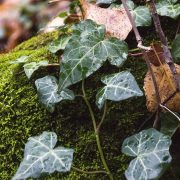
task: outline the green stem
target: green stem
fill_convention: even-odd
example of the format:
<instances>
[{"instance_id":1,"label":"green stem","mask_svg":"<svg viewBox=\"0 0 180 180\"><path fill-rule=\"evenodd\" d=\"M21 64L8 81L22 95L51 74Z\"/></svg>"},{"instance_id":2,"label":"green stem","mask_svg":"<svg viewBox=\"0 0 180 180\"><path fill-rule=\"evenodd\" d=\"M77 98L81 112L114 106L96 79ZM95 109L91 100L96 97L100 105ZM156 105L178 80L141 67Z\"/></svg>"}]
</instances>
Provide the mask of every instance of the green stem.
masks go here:
<instances>
[{"instance_id":1,"label":"green stem","mask_svg":"<svg viewBox=\"0 0 180 180\"><path fill-rule=\"evenodd\" d=\"M87 171L77 168L73 166L71 168L76 171L81 173L90 174L107 174L106 171L100 171L102 170L96 171Z\"/></svg>"},{"instance_id":2,"label":"green stem","mask_svg":"<svg viewBox=\"0 0 180 180\"><path fill-rule=\"evenodd\" d=\"M135 49L130 49L129 52L133 52L140 51L140 48L133 48Z\"/></svg>"},{"instance_id":3,"label":"green stem","mask_svg":"<svg viewBox=\"0 0 180 180\"><path fill-rule=\"evenodd\" d=\"M107 102L105 101L103 114L100 122L97 127L97 131L98 135L101 127L101 126L103 123L105 119L107 111Z\"/></svg>"},{"instance_id":4,"label":"green stem","mask_svg":"<svg viewBox=\"0 0 180 180\"><path fill-rule=\"evenodd\" d=\"M85 102L87 106L92 120L95 133L96 141L98 148L100 154L101 160L108 175L110 180L113 180L113 177L106 162L103 151L101 145L100 141L99 134L97 131L96 119L95 118L94 113L90 104L87 98L84 86L84 79L82 82L82 87L83 97Z\"/></svg>"}]
</instances>

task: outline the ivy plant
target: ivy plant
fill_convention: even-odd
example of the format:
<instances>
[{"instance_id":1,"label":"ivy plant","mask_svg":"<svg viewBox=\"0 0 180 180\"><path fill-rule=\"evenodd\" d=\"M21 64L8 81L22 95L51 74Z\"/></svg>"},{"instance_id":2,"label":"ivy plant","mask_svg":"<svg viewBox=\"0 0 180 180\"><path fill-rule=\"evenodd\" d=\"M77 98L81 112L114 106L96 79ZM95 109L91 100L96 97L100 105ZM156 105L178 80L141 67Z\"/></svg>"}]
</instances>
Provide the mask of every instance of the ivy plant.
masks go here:
<instances>
[{"instance_id":1,"label":"ivy plant","mask_svg":"<svg viewBox=\"0 0 180 180\"><path fill-rule=\"evenodd\" d=\"M73 149L66 148L62 147L58 147L54 148L57 142L57 135L53 132L44 132L40 135L35 137L30 137L25 145L24 158L17 171L15 175L12 179L13 180L17 180L26 179L30 177L34 178L38 178L39 177L41 173L52 173L55 171L62 172L66 172L70 170L71 168L73 156Z\"/></svg>"},{"instance_id":2,"label":"ivy plant","mask_svg":"<svg viewBox=\"0 0 180 180\"><path fill-rule=\"evenodd\" d=\"M114 101L119 102L131 98L143 96L143 93L130 70L120 70L127 58L129 53L128 46L126 42L113 37L106 36L106 30L104 25L99 25L91 20L82 20L79 23L69 26L71 34L64 33L60 34L59 38L50 44L48 48L51 53L59 53L61 61L58 65L59 69L59 75L52 76L48 74L44 77L39 78L35 80L35 84L40 102L51 113L56 110L55 105L66 100L73 100L78 96L82 97L88 109L93 125L97 146L104 171L98 171L105 174L110 180L114 179L104 154L100 139L100 130L105 118L107 105L108 101ZM123 153L134 158L125 172L125 175L128 180L140 180L159 179L171 162L172 158L169 151L171 144L171 138L180 122L178 121L172 123L169 129L169 121L162 117L160 118L164 119L160 131L153 128L143 130L136 134L126 138L123 143L122 148ZM12 180L17 180L30 178L38 178L42 173L65 172L70 171L72 168L80 172L85 172L72 166L73 160L73 149L61 147L55 147L57 142L57 135L53 132L44 131L41 135L29 138L25 146L24 158ZM117 73L111 74L107 74L99 78L103 84L96 94L96 105L100 110L105 109L101 120L97 119L86 93L85 80L89 78L103 66L105 62L109 62L109 68L113 67L117 69ZM151 24L151 16L149 11L146 6L136 6L133 1L127 0L128 9L134 18L136 26L147 26ZM160 1L156 4L158 13L161 15L169 16L173 18L177 18L179 14L179 5L176 0L170 1ZM33 73L40 67L49 65L47 61L42 61L38 63L34 62L28 62L28 56L23 56L12 62L14 64L23 64L24 70L26 75L30 79ZM179 59L179 36L178 34L172 45L172 52L175 59ZM110 8L122 8L122 5L115 5L113 0L98 0L96 4L111 4ZM73 93L71 86L77 83L81 83L82 91L81 95ZM168 110L172 114L179 120L176 114Z\"/></svg>"},{"instance_id":3,"label":"ivy plant","mask_svg":"<svg viewBox=\"0 0 180 180\"><path fill-rule=\"evenodd\" d=\"M176 19L180 14L180 3L179 5L178 0L159 0L156 5L157 11L159 15L164 16L168 16L174 19Z\"/></svg>"},{"instance_id":4,"label":"ivy plant","mask_svg":"<svg viewBox=\"0 0 180 180\"><path fill-rule=\"evenodd\" d=\"M141 180L146 179L158 179L166 166L168 166L171 161L171 156L169 152L169 148L171 143L171 141L170 137L163 134L152 128L150 129L141 131L141 132L130 137L124 140L122 147L122 152L130 156L135 157L137 157L135 159L131 161L129 166L125 173L126 178L129 179L137 179Z\"/></svg>"}]
</instances>

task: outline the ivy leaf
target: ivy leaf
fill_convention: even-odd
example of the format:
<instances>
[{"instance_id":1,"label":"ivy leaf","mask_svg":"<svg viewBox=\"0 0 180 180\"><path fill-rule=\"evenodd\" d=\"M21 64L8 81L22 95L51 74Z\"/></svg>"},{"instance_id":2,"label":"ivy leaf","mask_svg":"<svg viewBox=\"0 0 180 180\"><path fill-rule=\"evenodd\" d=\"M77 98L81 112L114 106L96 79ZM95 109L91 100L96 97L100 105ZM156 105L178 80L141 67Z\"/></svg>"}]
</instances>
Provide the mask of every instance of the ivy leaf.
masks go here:
<instances>
[{"instance_id":1,"label":"ivy leaf","mask_svg":"<svg viewBox=\"0 0 180 180\"><path fill-rule=\"evenodd\" d=\"M98 4L113 4L111 3L116 2L116 0L97 0L96 3L96 4L100 5Z\"/></svg>"},{"instance_id":2,"label":"ivy leaf","mask_svg":"<svg viewBox=\"0 0 180 180\"><path fill-rule=\"evenodd\" d=\"M129 180L134 180L138 179L139 180L158 179L171 161L171 156L169 152L169 148L171 144L171 140L170 137L163 134L152 128L150 129L141 131L141 132L130 137L124 140L122 147L122 152L130 156L137 157L131 161L129 166L125 173L126 178Z\"/></svg>"},{"instance_id":3,"label":"ivy leaf","mask_svg":"<svg viewBox=\"0 0 180 180\"><path fill-rule=\"evenodd\" d=\"M139 6L137 7L131 11L132 14L135 20L136 25L137 27L142 26L150 26L151 24L151 15L149 9L145 6Z\"/></svg>"},{"instance_id":4,"label":"ivy leaf","mask_svg":"<svg viewBox=\"0 0 180 180\"><path fill-rule=\"evenodd\" d=\"M35 82L36 87L39 95L40 101L41 103L45 105L47 109L51 112L53 112L55 108L55 104L63 100L73 100L74 98L74 94L71 90L65 89L63 91L59 92L58 89L58 84L57 79L53 76L45 76L45 77L38 79Z\"/></svg>"},{"instance_id":5,"label":"ivy leaf","mask_svg":"<svg viewBox=\"0 0 180 180\"><path fill-rule=\"evenodd\" d=\"M70 35L61 35L58 39L51 43L48 48L50 52L55 53L60 50L64 50L71 37Z\"/></svg>"},{"instance_id":6,"label":"ivy leaf","mask_svg":"<svg viewBox=\"0 0 180 180\"><path fill-rule=\"evenodd\" d=\"M23 66L24 68L25 73L28 78L29 79L30 79L32 75L35 71L39 69L39 67L43 66L47 66L48 64L48 62L46 61L39 61L41 62L36 63L38 62L34 62L28 63Z\"/></svg>"},{"instance_id":7,"label":"ivy leaf","mask_svg":"<svg viewBox=\"0 0 180 180\"><path fill-rule=\"evenodd\" d=\"M172 44L172 53L173 57L177 60L179 59L180 61L180 34L178 34Z\"/></svg>"},{"instance_id":8,"label":"ivy leaf","mask_svg":"<svg viewBox=\"0 0 180 180\"><path fill-rule=\"evenodd\" d=\"M97 106L101 109L103 106L106 99L114 101L119 101L127 99L134 96L142 96L143 94L139 87L138 86L135 79L131 73L127 71L122 71L124 72L117 73L112 75L106 76L100 80L106 85L106 86L99 90L96 96L96 102Z\"/></svg>"},{"instance_id":9,"label":"ivy leaf","mask_svg":"<svg viewBox=\"0 0 180 180\"><path fill-rule=\"evenodd\" d=\"M104 26L99 26L90 20L86 20L77 25L77 30L70 40L65 49L63 56L63 60L61 66L59 84L59 89L61 90L71 85L76 83L89 76L100 68L107 59L109 60L112 65L121 66L126 59L128 54L128 48L126 43L115 38L111 38L105 39L105 30ZM88 30L88 27L92 27L89 29L93 29L93 31ZM86 30L81 32L81 29ZM76 34L81 33L78 35Z\"/></svg>"},{"instance_id":10,"label":"ivy leaf","mask_svg":"<svg viewBox=\"0 0 180 180\"><path fill-rule=\"evenodd\" d=\"M156 3L157 12L159 15L164 16L168 16L174 19L176 19L180 14L180 4L176 2L178 2L178 0L159 0L157 4Z\"/></svg>"},{"instance_id":11,"label":"ivy leaf","mask_svg":"<svg viewBox=\"0 0 180 180\"><path fill-rule=\"evenodd\" d=\"M12 64L19 64L24 63L28 61L28 57L30 56L22 56L18 58L14 61L9 62Z\"/></svg>"},{"instance_id":12,"label":"ivy leaf","mask_svg":"<svg viewBox=\"0 0 180 180\"><path fill-rule=\"evenodd\" d=\"M148 7L144 6L136 6L133 1L129 0L126 3L135 21L135 23L137 27L142 26L150 26L151 24L151 15L149 10ZM110 8L121 9L125 7L121 4L122 5L117 4L113 3L115 4L111 4Z\"/></svg>"},{"instance_id":13,"label":"ivy leaf","mask_svg":"<svg viewBox=\"0 0 180 180\"><path fill-rule=\"evenodd\" d=\"M24 158L19 167L15 175L12 179L13 180L17 180L26 179L31 177L33 178L37 178L43 173L52 173L56 171L61 172L65 172L70 171L71 165L72 165L73 155L73 149L63 148L65 147L60 147L54 148L57 142L57 135L53 132L43 132L40 136L30 137L25 145Z\"/></svg>"}]
</instances>

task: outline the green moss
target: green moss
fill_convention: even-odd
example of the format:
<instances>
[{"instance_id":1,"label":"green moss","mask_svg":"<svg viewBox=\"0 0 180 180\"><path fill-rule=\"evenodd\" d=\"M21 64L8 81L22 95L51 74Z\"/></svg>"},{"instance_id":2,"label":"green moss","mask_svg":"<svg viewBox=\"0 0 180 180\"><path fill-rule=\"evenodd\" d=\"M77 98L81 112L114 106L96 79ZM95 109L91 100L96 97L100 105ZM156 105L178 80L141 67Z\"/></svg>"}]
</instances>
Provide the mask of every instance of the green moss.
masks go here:
<instances>
[{"instance_id":1,"label":"green moss","mask_svg":"<svg viewBox=\"0 0 180 180\"><path fill-rule=\"evenodd\" d=\"M24 145L27 141L28 137L40 134L44 131L53 131L57 133L59 140L59 145L70 147L75 149L74 160L73 164L77 167L86 170L96 170L103 169L97 149L95 138L93 132L93 126L86 107L82 99L78 96L73 102L67 101L57 105L56 110L53 114L48 113L39 103L34 85L34 80L39 77L52 72L48 70L41 73L36 73L30 81L26 77L21 66L17 65L11 65L9 62L23 55L31 55L30 61L38 61L45 59L53 62L57 61L58 57L50 53L47 49L47 44L54 39L54 34L45 34L31 39L20 45L8 54L0 56L0 67L1 71L0 76L0 112L1 116L0 123L0 135L1 139L0 152L0 179L7 180L11 178L17 169L22 159L23 155ZM121 153L121 146L124 139L128 136L134 133L136 126L143 120L147 112L145 106L144 96L141 98L135 98L119 103L108 102L109 109L107 114L107 118L101 131L101 137L103 149L108 163L115 179L124 179L124 172L130 159ZM94 104L96 91L101 85L99 80L101 76L107 72L111 73L119 70L115 68L110 68L108 63L98 72L86 80L86 89L91 103ZM39 179L56 180L76 180L85 179L89 180L98 179L108 179L103 175L92 175L82 174L72 171L69 173L63 174L57 173L47 176L43 176ZM135 76L140 84L141 88L144 75L146 70L145 65L138 66L139 62L130 58L124 67L129 68L130 66L132 72ZM93 105L96 116L99 122L102 113ZM79 94L81 94L80 83L71 88ZM58 74L59 69L53 69L53 73Z\"/></svg>"}]
</instances>

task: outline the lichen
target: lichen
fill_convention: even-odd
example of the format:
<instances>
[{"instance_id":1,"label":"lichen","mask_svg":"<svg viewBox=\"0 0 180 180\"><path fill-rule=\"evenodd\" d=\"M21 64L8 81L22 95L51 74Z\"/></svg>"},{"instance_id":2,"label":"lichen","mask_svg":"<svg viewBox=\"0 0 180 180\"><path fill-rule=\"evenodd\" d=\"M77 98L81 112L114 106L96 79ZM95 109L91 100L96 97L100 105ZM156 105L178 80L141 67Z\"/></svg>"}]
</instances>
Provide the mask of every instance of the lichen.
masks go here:
<instances>
[{"instance_id":1,"label":"lichen","mask_svg":"<svg viewBox=\"0 0 180 180\"><path fill-rule=\"evenodd\" d=\"M74 148L75 151L73 165L84 170L98 170L103 168L97 148L95 138L93 132L93 126L87 109L81 97L77 97L74 101L65 101L57 105L56 110L53 114L48 113L39 103L36 90L34 84L34 80L48 73L58 75L59 69L47 70L44 71L40 70L33 76L31 80L28 80L24 73L21 65L12 65L9 62L23 55L30 55L29 61L38 61L46 59L52 62L57 62L58 56L50 53L47 48L47 44L57 36L57 33L53 34L52 33L35 37L27 41L20 45L11 52L0 56L0 80L0 112L1 116L0 123L0 135L1 139L0 152L0 179L7 180L11 178L15 173L23 157L24 146L27 141L28 137L40 134L44 131L53 131L57 133L59 142L58 145ZM130 159L121 153L121 146L124 139L135 132L135 127L144 119L146 112L144 97L126 100L120 103L108 102L108 111L106 120L101 130L101 135L100 135L105 156L115 179L124 179L124 172ZM118 72L119 70L115 68L110 68L110 64L106 64L99 71L85 81L87 94L95 112L97 120L99 121L103 111L99 112L94 103L95 95L98 88L102 86L101 82L99 81L101 76L106 73ZM107 179L106 175L89 175L76 172L72 170L70 173L60 174L62 173L55 173L51 175L41 177L40 179L51 180L76 180L85 179L89 180L98 179ZM134 74L140 85L142 87L143 78L146 70L145 65L137 66L139 62L132 59L128 59L128 63L125 64L124 68L131 68L131 72ZM81 83L72 86L72 89L79 94L81 94Z\"/></svg>"}]
</instances>

